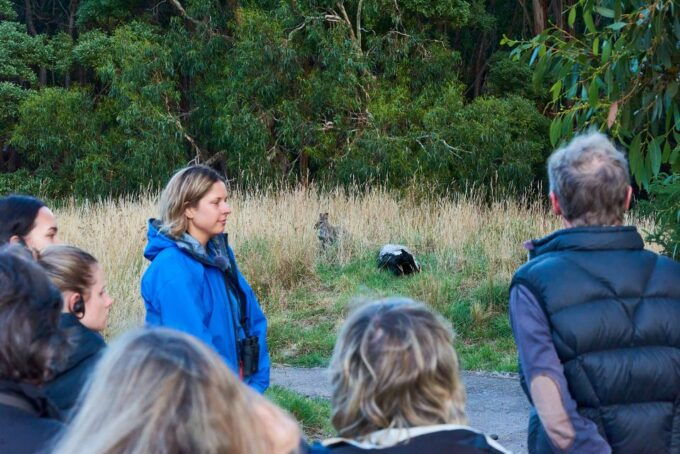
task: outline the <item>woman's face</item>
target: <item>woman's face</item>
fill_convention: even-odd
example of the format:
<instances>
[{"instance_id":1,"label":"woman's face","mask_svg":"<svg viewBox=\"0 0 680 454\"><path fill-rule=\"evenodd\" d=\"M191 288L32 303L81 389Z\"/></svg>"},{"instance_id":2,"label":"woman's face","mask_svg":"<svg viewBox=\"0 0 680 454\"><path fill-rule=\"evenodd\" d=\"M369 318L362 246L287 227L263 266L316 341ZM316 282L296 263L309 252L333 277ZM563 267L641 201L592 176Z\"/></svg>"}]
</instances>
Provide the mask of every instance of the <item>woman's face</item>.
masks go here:
<instances>
[{"instance_id":1,"label":"woman's face","mask_svg":"<svg viewBox=\"0 0 680 454\"><path fill-rule=\"evenodd\" d=\"M55 216L48 207L42 207L38 212L34 222L34 225L30 232L22 238L27 248L39 251L50 245L59 243L58 233L58 229Z\"/></svg>"},{"instance_id":2,"label":"woman's face","mask_svg":"<svg viewBox=\"0 0 680 454\"><path fill-rule=\"evenodd\" d=\"M102 267L98 263L93 266L93 277L94 281L88 292L87 298L84 302L85 306L85 312L80 321L84 326L94 331L103 331L107 326L110 308L113 303L113 301L106 291L105 286L105 279Z\"/></svg>"},{"instance_id":3,"label":"woman's face","mask_svg":"<svg viewBox=\"0 0 680 454\"><path fill-rule=\"evenodd\" d=\"M187 232L204 245L213 237L224 232L227 218L231 212L231 208L227 202L228 194L225 184L222 182L217 182L212 185L210 190L203 196L195 207L190 207L185 210L189 225Z\"/></svg>"}]
</instances>

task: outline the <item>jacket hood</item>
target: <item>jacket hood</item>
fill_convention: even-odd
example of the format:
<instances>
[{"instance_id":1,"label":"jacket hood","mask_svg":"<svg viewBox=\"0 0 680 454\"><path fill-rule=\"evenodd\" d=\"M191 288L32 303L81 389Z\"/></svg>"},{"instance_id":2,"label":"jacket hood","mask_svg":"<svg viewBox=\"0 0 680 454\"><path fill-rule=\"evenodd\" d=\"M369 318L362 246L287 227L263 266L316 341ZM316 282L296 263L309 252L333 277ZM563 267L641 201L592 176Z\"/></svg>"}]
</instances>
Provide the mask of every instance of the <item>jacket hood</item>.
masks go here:
<instances>
[{"instance_id":1,"label":"jacket hood","mask_svg":"<svg viewBox=\"0 0 680 454\"><path fill-rule=\"evenodd\" d=\"M160 231L162 224L160 220L154 219L153 218L148 220L147 243L144 252L144 257L150 261L153 261L160 252L168 248L176 248L177 246L175 240Z\"/></svg>"},{"instance_id":2,"label":"jacket hood","mask_svg":"<svg viewBox=\"0 0 680 454\"><path fill-rule=\"evenodd\" d=\"M157 219L150 219L148 223L147 244L143 256L152 262L163 250L170 248L176 248L181 250L189 255L201 263L219 268L223 271L230 269L231 265L228 250L228 238L226 234L218 235L210 240L205 248L195 239L185 232L179 239L175 239L162 232L162 222Z\"/></svg>"}]
</instances>

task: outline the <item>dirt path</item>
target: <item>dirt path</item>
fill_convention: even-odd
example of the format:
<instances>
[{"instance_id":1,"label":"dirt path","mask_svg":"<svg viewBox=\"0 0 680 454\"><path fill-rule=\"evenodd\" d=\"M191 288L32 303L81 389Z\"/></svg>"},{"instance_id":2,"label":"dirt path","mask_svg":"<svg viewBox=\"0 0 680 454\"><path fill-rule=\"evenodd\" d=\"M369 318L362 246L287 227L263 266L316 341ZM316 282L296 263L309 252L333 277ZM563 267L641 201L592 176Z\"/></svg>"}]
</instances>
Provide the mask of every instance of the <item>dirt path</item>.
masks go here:
<instances>
[{"instance_id":1,"label":"dirt path","mask_svg":"<svg viewBox=\"0 0 680 454\"><path fill-rule=\"evenodd\" d=\"M484 431L488 434L496 434L501 444L516 453L526 452L526 429L529 411L529 406L516 377L474 372L463 372L462 376L465 383L467 395L467 411L471 426ZM301 368L277 366L272 369L271 379L272 383L311 397L330 398L330 386L325 368Z\"/></svg>"}]
</instances>

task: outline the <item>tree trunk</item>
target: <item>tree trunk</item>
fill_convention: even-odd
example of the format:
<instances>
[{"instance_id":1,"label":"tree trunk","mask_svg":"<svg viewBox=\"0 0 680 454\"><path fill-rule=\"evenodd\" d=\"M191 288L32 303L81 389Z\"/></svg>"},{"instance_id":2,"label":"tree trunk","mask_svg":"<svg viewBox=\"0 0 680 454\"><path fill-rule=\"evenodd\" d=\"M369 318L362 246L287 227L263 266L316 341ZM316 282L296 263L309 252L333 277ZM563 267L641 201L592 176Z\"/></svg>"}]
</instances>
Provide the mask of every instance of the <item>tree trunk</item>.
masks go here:
<instances>
[{"instance_id":1,"label":"tree trunk","mask_svg":"<svg viewBox=\"0 0 680 454\"><path fill-rule=\"evenodd\" d=\"M486 66L486 61L485 56L487 44L488 37L488 33L484 32L478 46L476 60L475 59L474 71L475 77L473 87L473 96L475 98L481 94L481 90L482 86L483 78Z\"/></svg>"},{"instance_id":2,"label":"tree trunk","mask_svg":"<svg viewBox=\"0 0 680 454\"><path fill-rule=\"evenodd\" d=\"M551 0L550 6L551 6L552 13L555 19L555 23L560 29L564 29L565 24L563 12L564 10L564 5L562 0Z\"/></svg>"},{"instance_id":3,"label":"tree trunk","mask_svg":"<svg viewBox=\"0 0 680 454\"><path fill-rule=\"evenodd\" d=\"M33 17L33 9L32 5L31 0L24 0L27 29L30 36L37 36L37 29L36 29ZM41 85L43 86L47 84L47 71L44 66L40 66L39 71L39 80Z\"/></svg>"},{"instance_id":4,"label":"tree trunk","mask_svg":"<svg viewBox=\"0 0 680 454\"><path fill-rule=\"evenodd\" d=\"M74 43L76 41L75 24L75 18L79 2L79 0L70 0L69 7L69 13L67 27L68 34L71 38ZM66 71L64 83L67 90L70 86L71 80L70 68Z\"/></svg>"},{"instance_id":5,"label":"tree trunk","mask_svg":"<svg viewBox=\"0 0 680 454\"><path fill-rule=\"evenodd\" d=\"M532 0L533 11L534 21L534 34L537 35L543 32L547 26L547 7L546 0Z\"/></svg>"},{"instance_id":6,"label":"tree trunk","mask_svg":"<svg viewBox=\"0 0 680 454\"><path fill-rule=\"evenodd\" d=\"M300 152L300 159L299 164L301 181L304 187L308 187L309 181L309 157L305 151Z\"/></svg>"},{"instance_id":7,"label":"tree trunk","mask_svg":"<svg viewBox=\"0 0 680 454\"><path fill-rule=\"evenodd\" d=\"M522 32L530 33L532 30L532 22L526 4L524 0L517 0L521 8L523 16ZM511 28L514 26L510 23L509 27ZM507 34L509 35L512 33L510 32Z\"/></svg>"}]
</instances>

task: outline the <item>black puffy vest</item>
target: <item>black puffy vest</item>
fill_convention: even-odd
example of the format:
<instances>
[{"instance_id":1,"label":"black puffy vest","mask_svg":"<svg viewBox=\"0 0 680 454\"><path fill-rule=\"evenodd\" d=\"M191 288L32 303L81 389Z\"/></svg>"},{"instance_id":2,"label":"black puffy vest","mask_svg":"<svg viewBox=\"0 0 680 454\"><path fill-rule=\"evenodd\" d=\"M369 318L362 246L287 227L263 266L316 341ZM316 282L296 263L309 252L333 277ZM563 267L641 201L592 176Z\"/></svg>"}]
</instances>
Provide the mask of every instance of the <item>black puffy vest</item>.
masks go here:
<instances>
[{"instance_id":1,"label":"black puffy vest","mask_svg":"<svg viewBox=\"0 0 680 454\"><path fill-rule=\"evenodd\" d=\"M581 227L561 230L534 242L529 261L516 272L512 283L526 286L540 302L549 320L554 345L562 363L571 394L577 403L579 413L593 421L616 453L680 453L680 263L643 249L643 242L635 227Z\"/></svg>"}]
</instances>

